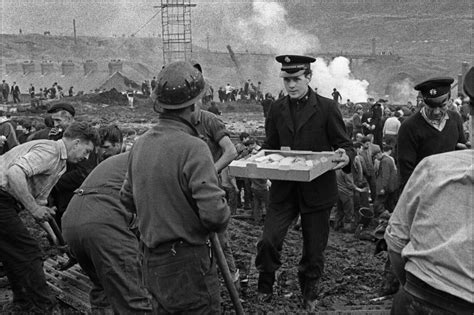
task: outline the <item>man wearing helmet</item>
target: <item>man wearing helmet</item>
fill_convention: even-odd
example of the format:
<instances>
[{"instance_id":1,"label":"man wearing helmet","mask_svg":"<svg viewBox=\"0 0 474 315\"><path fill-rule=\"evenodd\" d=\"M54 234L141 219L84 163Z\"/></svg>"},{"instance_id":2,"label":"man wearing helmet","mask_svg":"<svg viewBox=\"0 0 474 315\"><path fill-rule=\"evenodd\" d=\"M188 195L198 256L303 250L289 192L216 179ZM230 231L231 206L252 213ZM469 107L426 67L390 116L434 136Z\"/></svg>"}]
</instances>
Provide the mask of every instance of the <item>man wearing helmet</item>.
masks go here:
<instances>
[{"instance_id":1,"label":"man wearing helmet","mask_svg":"<svg viewBox=\"0 0 474 315\"><path fill-rule=\"evenodd\" d=\"M121 200L130 211L137 213L143 263L142 269L146 288L152 293L154 313L178 313L183 312L220 313L220 303L219 286L215 261L212 257L209 245L209 233L224 230L231 214L225 200L225 193L218 185L217 173L208 145L198 137L198 133L191 122L193 112L198 109L197 103L208 88L200 71L187 62L174 62L165 67L160 73L157 79L157 86L153 94L155 110L160 113L158 123L150 130L139 138L131 150L128 164L128 172L121 191Z\"/></svg>"}]
</instances>

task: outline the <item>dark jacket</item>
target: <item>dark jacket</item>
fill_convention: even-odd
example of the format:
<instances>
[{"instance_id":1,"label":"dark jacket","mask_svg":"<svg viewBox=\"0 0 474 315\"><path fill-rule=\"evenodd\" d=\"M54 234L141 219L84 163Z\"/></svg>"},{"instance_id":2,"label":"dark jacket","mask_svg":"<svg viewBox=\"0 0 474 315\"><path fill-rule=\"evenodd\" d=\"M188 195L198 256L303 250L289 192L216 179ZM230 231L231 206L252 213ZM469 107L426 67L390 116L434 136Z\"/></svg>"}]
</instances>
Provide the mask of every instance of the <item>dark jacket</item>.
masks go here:
<instances>
[{"instance_id":1,"label":"dark jacket","mask_svg":"<svg viewBox=\"0 0 474 315\"><path fill-rule=\"evenodd\" d=\"M293 150L330 151L343 147L352 161L355 154L350 140L346 133L344 121L336 103L332 100L323 97L317 94L310 89L307 102L301 112L297 113L296 124L294 127L290 111L289 97L286 96L274 102L271 107L266 122L266 140L263 145L263 149L274 149L279 150L283 146L289 147ZM335 172L330 171L309 182L294 182L273 180L270 192L270 202L277 203L282 201L289 197L295 187L300 191L304 203L314 211L322 210L337 202L337 186ZM351 169L350 162L343 170L348 173Z\"/></svg>"},{"instance_id":2,"label":"dark jacket","mask_svg":"<svg viewBox=\"0 0 474 315\"><path fill-rule=\"evenodd\" d=\"M398 187L398 178L397 171L395 166L395 162L389 157L384 155L380 161L379 167L376 173L376 193L379 194L382 189L387 193L390 193L396 191Z\"/></svg>"},{"instance_id":3,"label":"dark jacket","mask_svg":"<svg viewBox=\"0 0 474 315\"><path fill-rule=\"evenodd\" d=\"M70 201L74 194L74 191L79 188L89 174L99 163L97 153L93 149L88 159L75 164L67 163L67 170L60 178L50 194L53 198L54 204L58 209L58 213L61 214L65 211Z\"/></svg>"},{"instance_id":4,"label":"dark jacket","mask_svg":"<svg viewBox=\"0 0 474 315\"><path fill-rule=\"evenodd\" d=\"M420 112L413 114L402 123L400 127L397 140L397 144L399 169L401 180L401 184L404 186L413 171L419 162L424 158L431 155L452 151L455 151L457 143L466 143L461 120L460 115L455 112L448 110L447 113L449 117L443 130L441 131L437 130L426 121Z\"/></svg>"}]
</instances>

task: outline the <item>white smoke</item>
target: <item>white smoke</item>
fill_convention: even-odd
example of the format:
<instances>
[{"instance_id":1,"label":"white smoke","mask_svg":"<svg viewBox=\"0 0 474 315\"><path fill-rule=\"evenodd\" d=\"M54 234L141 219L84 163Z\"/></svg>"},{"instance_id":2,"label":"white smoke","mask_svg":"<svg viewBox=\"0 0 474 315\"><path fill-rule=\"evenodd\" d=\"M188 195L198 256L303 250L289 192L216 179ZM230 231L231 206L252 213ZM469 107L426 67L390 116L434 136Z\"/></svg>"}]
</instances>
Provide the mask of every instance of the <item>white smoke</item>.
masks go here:
<instances>
[{"instance_id":1,"label":"white smoke","mask_svg":"<svg viewBox=\"0 0 474 315\"><path fill-rule=\"evenodd\" d=\"M319 50L319 39L313 35L304 33L289 25L286 19L288 14L285 8L277 2L265 1L256 1L254 0L252 4L252 15L247 18L240 18L237 23L237 30L242 40L255 45L261 49L262 45L270 49L271 52L277 54L283 53L288 54L303 54Z\"/></svg>"},{"instance_id":2,"label":"white smoke","mask_svg":"<svg viewBox=\"0 0 474 315\"><path fill-rule=\"evenodd\" d=\"M317 88L318 94L331 98L331 94L334 88L338 90L342 97L342 103L345 103L349 99L353 102L362 102L366 101L368 97L367 90L369 83L365 80L359 80L354 78L349 67L350 63L348 59L343 57L337 57L328 64L323 58L318 58L312 67L313 71L312 82L313 87Z\"/></svg>"},{"instance_id":3,"label":"white smoke","mask_svg":"<svg viewBox=\"0 0 474 315\"><path fill-rule=\"evenodd\" d=\"M271 1L260 1L252 0L252 14L245 18L240 18L235 26L239 37L252 51L252 46L260 50L267 50L276 55L281 54L295 54L299 55L310 54L320 51L320 43L316 35L306 33L291 26L287 20L288 12L280 3ZM348 98L353 102L366 101L368 96L367 92L368 82L364 80L358 80L353 77L349 66L349 60L343 57L338 57L328 64L323 59L317 58L316 62L312 64L313 73L312 86L317 87L320 94L330 97L334 87L342 94L344 104ZM268 63L265 84L276 95L283 87L282 80L278 76L281 65L273 60Z\"/></svg>"},{"instance_id":4,"label":"white smoke","mask_svg":"<svg viewBox=\"0 0 474 315\"><path fill-rule=\"evenodd\" d=\"M418 94L418 93L414 88L414 83L411 78L405 78L404 80L393 83L390 86L390 101L395 104L405 104L409 101L414 103Z\"/></svg>"}]
</instances>

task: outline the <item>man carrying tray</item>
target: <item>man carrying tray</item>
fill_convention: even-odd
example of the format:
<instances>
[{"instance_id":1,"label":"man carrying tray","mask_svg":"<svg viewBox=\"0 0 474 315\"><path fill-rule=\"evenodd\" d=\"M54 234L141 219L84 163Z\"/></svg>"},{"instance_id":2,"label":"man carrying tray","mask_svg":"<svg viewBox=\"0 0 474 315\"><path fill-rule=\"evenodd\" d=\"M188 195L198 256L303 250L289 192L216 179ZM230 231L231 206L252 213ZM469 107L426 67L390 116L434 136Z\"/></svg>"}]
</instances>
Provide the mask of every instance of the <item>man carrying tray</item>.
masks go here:
<instances>
[{"instance_id":1,"label":"man carrying tray","mask_svg":"<svg viewBox=\"0 0 474 315\"><path fill-rule=\"evenodd\" d=\"M275 271L281 266L280 253L288 228L295 218L300 214L303 236L303 253L298 268L298 277L305 308L311 311L315 309L318 295L319 280L322 276L324 265L324 251L327 245L329 230L329 220L331 208L337 200L337 186L335 172L330 170L310 182L277 181L273 179L270 191L270 198L262 236L257 245L256 267L259 271L258 290L259 301L269 301L272 296L272 287L275 280ZM280 150L281 147L289 147L293 150L326 151L336 150L340 157L336 161L334 169L342 168L344 172L350 172L350 161L355 155L340 112L336 103L315 93L309 86L312 75L310 64L316 60L312 57L288 55L276 56L276 60L282 64L280 76L283 80L288 95L276 101L270 108L266 122L266 139L263 145L264 149Z\"/></svg>"}]
</instances>

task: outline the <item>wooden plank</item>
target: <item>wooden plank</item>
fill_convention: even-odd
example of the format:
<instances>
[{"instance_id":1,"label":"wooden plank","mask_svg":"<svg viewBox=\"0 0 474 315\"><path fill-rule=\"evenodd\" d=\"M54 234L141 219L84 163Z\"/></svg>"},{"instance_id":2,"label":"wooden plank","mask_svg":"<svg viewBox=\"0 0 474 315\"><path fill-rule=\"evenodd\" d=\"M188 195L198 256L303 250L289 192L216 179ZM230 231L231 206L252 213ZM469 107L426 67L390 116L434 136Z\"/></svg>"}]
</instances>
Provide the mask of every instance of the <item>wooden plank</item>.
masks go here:
<instances>
[{"instance_id":1,"label":"wooden plank","mask_svg":"<svg viewBox=\"0 0 474 315\"><path fill-rule=\"evenodd\" d=\"M80 271L80 267L78 265L71 267L71 269L63 271L57 270L54 268L58 262L65 262L66 258L59 256L55 259L50 258L44 262L46 280L48 284L55 293L58 299L77 310L84 313L90 313L89 292L91 288L91 283L87 276L83 275Z\"/></svg>"}]
</instances>

